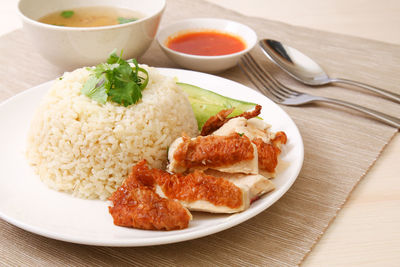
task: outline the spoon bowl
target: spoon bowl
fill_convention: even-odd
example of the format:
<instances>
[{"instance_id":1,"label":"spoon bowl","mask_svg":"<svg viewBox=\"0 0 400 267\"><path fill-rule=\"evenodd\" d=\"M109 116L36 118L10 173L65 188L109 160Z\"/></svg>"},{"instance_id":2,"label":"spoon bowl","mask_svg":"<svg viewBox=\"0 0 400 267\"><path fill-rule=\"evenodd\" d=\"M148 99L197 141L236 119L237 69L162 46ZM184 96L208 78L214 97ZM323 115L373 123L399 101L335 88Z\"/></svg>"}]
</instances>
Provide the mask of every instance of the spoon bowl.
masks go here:
<instances>
[{"instance_id":1,"label":"spoon bowl","mask_svg":"<svg viewBox=\"0 0 400 267\"><path fill-rule=\"evenodd\" d=\"M268 39L260 40L260 45L263 51L268 58L274 62L280 67L287 73L291 76L299 81L308 85L324 85L330 83L330 78L322 68L313 60L304 54L294 48L285 45L277 41Z\"/></svg>"},{"instance_id":2,"label":"spoon bowl","mask_svg":"<svg viewBox=\"0 0 400 267\"><path fill-rule=\"evenodd\" d=\"M297 80L305 84L313 86L319 86L331 83L344 83L359 87L373 92L400 103L400 95L369 85L362 83L345 79L329 77L327 73L312 59L306 55L294 48L286 45L278 41L269 39L264 39L258 42L266 56L288 74Z\"/></svg>"}]
</instances>

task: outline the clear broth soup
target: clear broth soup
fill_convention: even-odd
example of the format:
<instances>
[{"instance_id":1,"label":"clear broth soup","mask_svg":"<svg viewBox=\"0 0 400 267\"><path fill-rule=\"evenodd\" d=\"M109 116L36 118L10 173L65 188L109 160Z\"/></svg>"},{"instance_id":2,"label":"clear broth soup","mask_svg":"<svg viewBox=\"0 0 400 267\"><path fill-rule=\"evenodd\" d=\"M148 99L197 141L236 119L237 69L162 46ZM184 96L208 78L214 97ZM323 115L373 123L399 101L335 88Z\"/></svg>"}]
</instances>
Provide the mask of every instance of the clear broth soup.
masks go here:
<instances>
[{"instance_id":1,"label":"clear broth soup","mask_svg":"<svg viewBox=\"0 0 400 267\"><path fill-rule=\"evenodd\" d=\"M115 25L122 24L134 21L144 17L144 15L138 12L132 10L120 8L103 6L97 6L95 7L82 7L59 11L53 12L38 19L38 21L44 23L58 26L77 27L94 27Z\"/></svg>"}]
</instances>

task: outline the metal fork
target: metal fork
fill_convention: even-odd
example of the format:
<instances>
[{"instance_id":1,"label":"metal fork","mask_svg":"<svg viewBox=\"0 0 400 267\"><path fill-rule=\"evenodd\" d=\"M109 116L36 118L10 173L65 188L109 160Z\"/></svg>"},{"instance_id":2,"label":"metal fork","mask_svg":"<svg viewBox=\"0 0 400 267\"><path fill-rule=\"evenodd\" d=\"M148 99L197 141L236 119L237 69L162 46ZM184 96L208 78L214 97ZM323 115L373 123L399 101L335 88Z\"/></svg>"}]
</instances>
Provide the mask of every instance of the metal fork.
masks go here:
<instances>
[{"instance_id":1,"label":"metal fork","mask_svg":"<svg viewBox=\"0 0 400 267\"><path fill-rule=\"evenodd\" d=\"M345 101L302 93L289 88L281 83L259 65L250 54L245 54L239 62L239 66L244 73L255 86L258 90L276 103L291 106L297 106L307 104L313 102L326 102L339 105L359 111L396 128L400 130L400 119L380 112L351 103Z\"/></svg>"}]
</instances>

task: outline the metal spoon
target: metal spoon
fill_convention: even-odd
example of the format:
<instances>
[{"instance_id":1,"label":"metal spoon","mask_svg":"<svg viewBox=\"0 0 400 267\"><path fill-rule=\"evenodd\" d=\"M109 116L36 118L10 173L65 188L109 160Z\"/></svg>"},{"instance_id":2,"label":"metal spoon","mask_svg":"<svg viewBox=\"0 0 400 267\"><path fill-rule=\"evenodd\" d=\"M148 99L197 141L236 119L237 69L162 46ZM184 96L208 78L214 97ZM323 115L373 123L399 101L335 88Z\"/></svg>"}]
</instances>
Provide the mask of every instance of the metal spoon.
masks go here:
<instances>
[{"instance_id":1,"label":"metal spoon","mask_svg":"<svg viewBox=\"0 0 400 267\"><path fill-rule=\"evenodd\" d=\"M315 86L320 85L325 85L331 83L343 83L357 86L384 96L392 100L400 103L400 95L363 83L339 78L330 78L326 72L313 60L299 51L293 48L271 39L265 39L258 42L266 56L269 58L291 76L304 84Z\"/></svg>"}]
</instances>

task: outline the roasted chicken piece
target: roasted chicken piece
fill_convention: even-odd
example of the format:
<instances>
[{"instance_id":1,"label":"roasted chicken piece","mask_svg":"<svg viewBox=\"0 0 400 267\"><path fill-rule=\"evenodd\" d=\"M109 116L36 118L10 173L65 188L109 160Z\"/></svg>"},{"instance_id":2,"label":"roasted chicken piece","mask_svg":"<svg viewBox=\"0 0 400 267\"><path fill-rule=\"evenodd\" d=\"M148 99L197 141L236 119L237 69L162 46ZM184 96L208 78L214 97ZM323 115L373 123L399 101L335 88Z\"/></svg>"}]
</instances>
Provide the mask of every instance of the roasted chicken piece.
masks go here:
<instances>
[{"instance_id":1,"label":"roasted chicken piece","mask_svg":"<svg viewBox=\"0 0 400 267\"><path fill-rule=\"evenodd\" d=\"M287 137L285 133L281 131L276 133L269 131L270 126L262 120L256 118L246 119L243 117L237 117L227 122L211 135L222 136L231 135L235 133L239 133L248 137L257 148L258 160L258 167L262 170L268 172L269 174L263 172L264 175L273 176L276 168L281 150L281 145L287 143Z\"/></svg>"},{"instance_id":2,"label":"roasted chicken piece","mask_svg":"<svg viewBox=\"0 0 400 267\"><path fill-rule=\"evenodd\" d=\"M183 206L187 207L189 210L204 211L215 213L232 213L244 210L249 206L250 202L246 191L223 178L208 175L201 171L197 171L184 175L180 174L164 175L157 179L157 193L166 197L179 200Z\"/></svg>"},{"instance_id":3,"label":"roasted chicken piece","mask_svg":"<svg viewBox=\"0 0 400 267\"><path fill-rule=\"evenodd\" d=\"M244 117L237 117L228 121L211 135L194 138L184 137L176 139L169 148L168 157L169 162L168 171L180 173L188 170L199 169L203 170L210 169L231 173L258 174L260 169L263 175L269 177L273 177L277 166L282 144L286 144L287 140L286 134L282 131L274 133L269 130L270 126L262 120L255 118L247 119Z\"/></svg>"},{"instance_id":4,"label":"roasted chicken piece","mask_svg":"<svg viewBox=\"0 0 400 267\"><path fill-rule=\"evenodd\" d=\"M269 142L263 142L261 138L256 138L251 141L257 146L259 168L266 171L270 173L274 173L278 163L279 156L281 152L281 145L286 144L287 140L286 134L283 132L277 132L274 138Z\"/></svg>"},{"instance_id":5,"label":"roasted chicken piece","mask_svg":"<svg viewBox=\"0 0 400 267\"><path fill-rule=\"evenodd\" d=\"M215 115L210 117L205 123L202 128L201 133L202 137L208 135L212 133L218 129L223 125L230 120L234 118L242 117L246 119L248 119L256 117L261 113L261 108L263 108L259 105L256 105L253 111L247 112L245 112L239 115L234 117L228 118L227 117L233 112L234 108L229 109L220 111L220 112Z\"/></svg>"},{"instance_id":6,"label":"roasted chicken piece","mask_svg":"<svg viewBox=\"0 0 400 267\"><path fill-rule=\"evenodd\" d=\"M176 214L171 210L167 210L172 204L176 205L176 201L191 210L212 212L215 213L232 213L244 210L249 207L251 199L248 188L238 186L224 178L217 177L198 171L185 175L181 174L173 174L157 169L150 169L146 161L142 161L134 166L130 175L123 185L113 194L110 200L114 202L114 207L110 207L110 212L114 218L115 224L119 225L135 227L145 229L180 229L185 225L178 218L174 220L175 224L175 228L168 223L168 227L161 227L166 220L163 216L166 215L174 217L179 215L179 218L184 218L179 210ZM137 222L137 217L146 218L146 215L137 213L144 210L143 205L146 211L150 212L151 217L146 221ZM157 207L161 201L161 211L156 210L152 211L148 206L152 205ZM189 220L181 220L185 223ZM165 214L160 211L166 212Z\"/></svg>"},{"instance_id":7,"label":"roasted chicken piece","mask_svg":"<svg viewBox=\"0 0 400 267\"><path fill-rule=\"evenodd\" d=\"M169 172L181 173L186 171L195 169L199 170L212 169L230 173L235 173L258 174L258 158L256 146L252 143L248 137L235 133L225 136L200 136L191 139L186 136L176 139L170 146L168 154L169 163L168 168Z\"/></svg>"},{"instance_id":8,"label":"roasted chicken piece","mask_svg":"<svg viewBox=\"0 0 400 267\"><path fill-rule=\"evenodd\" d=\"M275 189L275 185L266 177L262 175L258 174L252 174L230 173L226 173L213 170L208 170L204 172L216 177L220 177L225 179L231 182L243 190L250 203L251 203L257 199L262 195Z\"/></svg>"},{"instance_id":9,"label":"roasted chicken piece","mask_svg":"<svg viewBox=\"0 0 400 267\"><path fill-rule=\"evenodd\" d=\"M115 191L109 199L113 202L113 206L109 207L109 211L113 218L115 225L151 230L174 230L187 228L192 217L189 211L184 207L177 200L165 198L160 196L155 192L154 181L152 176L142 171L146 162L143 162L133 167L132 172L129 177L125 180L124 184Z\"/></svg>"}]
</instances>

